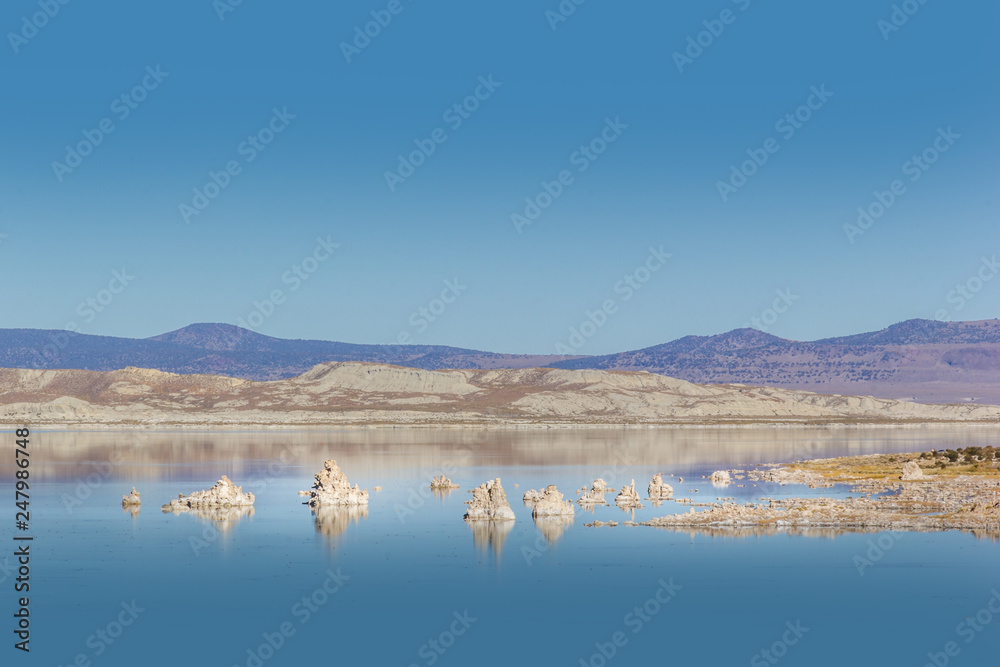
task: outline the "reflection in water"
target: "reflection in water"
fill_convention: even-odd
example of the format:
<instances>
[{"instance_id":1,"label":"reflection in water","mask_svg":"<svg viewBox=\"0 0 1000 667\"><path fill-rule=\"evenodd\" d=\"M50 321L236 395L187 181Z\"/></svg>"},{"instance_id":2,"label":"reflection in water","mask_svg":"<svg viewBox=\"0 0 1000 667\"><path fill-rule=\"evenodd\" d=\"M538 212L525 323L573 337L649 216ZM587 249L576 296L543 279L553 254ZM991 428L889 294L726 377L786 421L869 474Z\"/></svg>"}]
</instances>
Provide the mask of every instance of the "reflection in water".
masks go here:
<instances>
[{"instance_id":1,"label":"reflection in water","mask_svg":"<svg viewBox=\"0 0 1000 667\"><path fill-rule=\"evenodd\" d=\"M619 510L628 514L629 514L629 520L635 521L636 512L636 508L634 506L630 506L619 504L617 506Z\"/></svg>"},{"instance_id":2,"label":"reflection in water","mask_svg":"<svg viewBox=\"0 0 1000 667\"><path fill-rule=\"evenodd\" d=\"M536 517L534 520L537 528L550 545L554 545L562 536L566 529L573 525L575 518L574 516L563 515L565 516L558 516Z\"/></svg>"},{"instance_id":3,"label":"reflection in water","mask_svg":"<svg viewBox=\"0 0 1000 667\"><path fill-rule=\"evenodd\" d=\"M122 432L40 432L34 447L41 454L31 473L47 480L80 480L95 472L95 466L111 464L110 478L132 481L177 478L180 471L192 478L215 475L220 466L232 471L231 476L250 479L266 474L280 453L286 453L284 467L305 466L309 471L335 453L339 463L360 478L377 479L389 471L403 469L435 469L444 461L462 461L464 466L567 465L601 468L617 465L654 466L662 470L673 466L740 467L762 462L886 452L920 451L939 446L945 440L954 448L995 444L995 427L971 425L922 425L918 427L813 427L695 428L673 427L630 429L538 429L468 428L368 429L337 431L276 431L247 434L238 432L184 433L138 431ZM0 461L0 473L13 472L12 461Z\"/></svg>"},{"instance_id":4,"label":"reflection in water","mask_svg":"<svg viewBox=\"0 0 1000 667\"><path fill-rule=\"evenodd\" d=\"M134 520L139 514L141 509L141 505L132 504L130 505L123 505L122 508L123 513L130 514Z\"/></svg>"},{"instance_id":5,"label":"reflection in water","mask_svg":"<svg viewBox=\"0 0 1000 667\"><path fill-rule=\"evenodd\" d=\"M503 521L477 520L466 522L472 531L474 543L477 550L486 553L491 550L499 559L507 536L514 527L515 521Z\"/></svg>"},{"instance_id":6,"label":"reflection in water","mask_svg":"<svg viewBox=\"0 0 1000 667\"><path fill-rule=\"evenodd\" d=\"M206 508L166 509L163 513L182 514L193 516L207 522L217 523L216 529L223 534L228 533L241 518L254 516L254 506L231 506L229 507L210 507Z\"/></svg>"},{"instance_id":7,"label":"reflection in water","mask_svg":"<svg viewBox=\"0 0 1000 667\"><path fill-rule=\"evenodd\" d=\"M369 510L367 505L336 506L326 505L320 505L312 510L315 520L316 531L320 534L331 537L335 537L344 533L351 523L357 523L362 519L367 519Z\"/></svg>"},{"instance_id":8,"label":"reflection in water","mask_svg":"<svg viewBox=\"0 0 1000 667\"><path fill-rule=\"evenodd\" d=\"M786 527L764 526L736 526L732 527L718 526L693 527L689 526L681 527L655 526L659 528L665 528L674 532L687 534L692 537L697 536L706 536L728 538L742 538L781 535L830 539L851 533L878 533L885 529L873 527L869 528L861 527L848 529L832 527Z\"/></svg>"},{"instance_id":9,"label":"reflection in water","mask_svg":"<svg viewBox=\"0 0 1000 667\"><path fill-rule=\"evenodd\" d=\"M445 488L439 487L430 487L433 494L437 499L442 499L446 498L452 494L458 487Z\"/></svg>"}]
</instances>

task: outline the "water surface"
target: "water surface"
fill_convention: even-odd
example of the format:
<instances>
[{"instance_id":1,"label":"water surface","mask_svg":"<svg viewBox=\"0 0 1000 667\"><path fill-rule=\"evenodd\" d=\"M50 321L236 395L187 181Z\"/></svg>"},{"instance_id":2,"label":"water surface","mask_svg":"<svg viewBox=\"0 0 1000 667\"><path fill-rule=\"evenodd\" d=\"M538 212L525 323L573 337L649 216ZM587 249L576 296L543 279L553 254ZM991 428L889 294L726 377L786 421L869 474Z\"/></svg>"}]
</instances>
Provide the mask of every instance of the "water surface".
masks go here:
<instances>
[{"instance_id":1,"label":"water surface","mask_svg":"<svg viewBox=\"0 0 1000 667\"><path fill-rule=\"evenodd\" d=\"M771 664L761 651L787 665L923 665L951 641L959 651L950 664L995 665L1000 633L986 606L1000 585L1000 544L963 533L759 535L709 534L640 527L586 528L584 522L632 519L613 505L579 513L573 522L536 524L520 499L525 490L555 483L568 497L598 476L616 488L634 479L642 494L653 473L671 474L676 496L711 502L722 495L748 501L765 496L846 493L769 485L715 488L702 477L717 469L814 457L995 444L995 433L983 428L922 427L897 429L830 428L618 429L575 430L403 429L328 432L200 433L36 433L32 440L32 652L28 657L6 648L22 664L69 665L81 655L93 665L295 665L317 660L383 665L637 664L641 661L695 665ZM208 488L224 473L257 495L256 506L241 516L163 514L159 506L177 494ZM336 459L349 478L372 492L369 508L311 513L299 495L328 457ZM467 525L462 519L468 488L500 476L518 520L508 526ZM453 493L431 494L428 481L443 471L462 487ZM14 609L12 558L0 559L7 608ZM139 513L123 511L119 500L135 485L145 501ZM688 507L645 504L633 517L643 520ZM13 466L0 465L4 498L13 498ZM11 545L12 506L2 539Z\"/></svg>"}]
</instances>

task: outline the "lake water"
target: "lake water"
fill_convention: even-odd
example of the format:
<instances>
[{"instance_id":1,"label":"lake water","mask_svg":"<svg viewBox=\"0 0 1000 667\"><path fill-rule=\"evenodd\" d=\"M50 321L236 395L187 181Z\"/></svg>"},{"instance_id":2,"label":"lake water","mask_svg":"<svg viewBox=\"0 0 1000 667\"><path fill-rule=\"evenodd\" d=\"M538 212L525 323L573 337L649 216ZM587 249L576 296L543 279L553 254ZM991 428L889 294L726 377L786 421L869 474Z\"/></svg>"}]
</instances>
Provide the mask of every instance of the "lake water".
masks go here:
<instances>
[{"instance_id":1,"label":"lake water","mask_svg":"<svg viewBox=\"0 0 1000 667\"><path fill-rule=\"evenodd\" d=\"M0 570L6 636L2 665L300 665L310 661L372 665L772 665L934 665L995 665L1000 651L1000 621L988 607L1000 610L1000 543L963 533L756 535L709 534L642 527L587 528L584 522L630 519L614 505L579 512L571 524L535 524L520 498L525 490L555 483L568 498L600 476L616 489L634 478L642 496L653 473L665 473L677 496L708 502L727 495L744 502L766 496L847 493L843 490L764 486L716 489L702 477L717 469L818 457L997 444L996 431L983 428L780 428L585 430L395 429L335 432L187 433L33 433L31 443L31 654L14 650L13 455L0 466L2 497L8 498ZM258 496L252 515L228 521L159 511L172 496L210 487L223 473ZM297 494L330 457L372 496L367 511L331 511L315 517ZM499 475L518 520L505 527L470 526L462 520L468 489ZM688 509L671 501L654 508L647 500L634 517L640 520ZM429 479L443 471L462 487L451 494L429 492ZM135 485L145 501L138 515L123 511L119 501Z\"/></svg>"}]
</instances>

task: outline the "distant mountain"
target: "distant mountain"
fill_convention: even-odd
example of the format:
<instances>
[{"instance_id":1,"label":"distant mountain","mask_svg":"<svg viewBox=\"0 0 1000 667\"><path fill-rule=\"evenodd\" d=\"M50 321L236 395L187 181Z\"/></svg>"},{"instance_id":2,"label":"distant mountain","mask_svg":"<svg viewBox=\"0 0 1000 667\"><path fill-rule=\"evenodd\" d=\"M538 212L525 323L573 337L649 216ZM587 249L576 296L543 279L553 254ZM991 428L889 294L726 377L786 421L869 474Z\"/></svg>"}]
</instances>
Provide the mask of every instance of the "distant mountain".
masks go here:
<instances>
[{"instance_id":1,"label":"distant mountain","mask_svg":"<svg viewBox=\"0 0 1000 667\"><path fill-rule=\"evenodd\" d=\"M313 340L290 340L266 336L228 324L196 324L144 340L80 334L59 330L0 329L0 368L74 369L103 371L120 369L131 366L184 374L215 374L255 380L274 380L296 376L321 363L330 362L361 361L400 365L426 369L455 368L491 369L544 366L569 357L552 355L512 355L433 345L369 345Z\"/></svg>"},{"instance_id":2,"label":"distant mountain","mask_svg":"<svg viewBox=\"0 0 1000 667\"><path fill-rule=\"evenodd\" d=\"M1000 404L1000 320L969 322L943 322L915 319L890 326L880 331L808 342L787 340L751 329L740 329L714 336L689 336L664 344L633 351L555 362L554 367L569 369L644 370L698 383L737 383L783 387L831 393L867 394L887 398L902 398L938 403L971 401Z\"/></svg>"},{"instance_id":3,"label":"distant mountain","mask_svg":"<svg viewBox=\"0 0 1000 667\"><path fill-rule=\"evenodd\" d=\"M513 355L434 345L370 345L314 340L279 339L227 324L196 324L143 340L68 333L60 330L0 329L0 368L76 369L106 371L132 366L184 374L215 374L255 380L274 380L294 377L321 363L357 361L397 365L432 370L453 368L486 369L542 367L646 371L697 383L734 383L846 394L864 394L885 398L901 398L931 403L972 402L1000 404L1000 320L949 322L911 319L879 331L807 342L788 340L753 329L740 329L712 336L689 336L643 349L593 357L570 357L551 355Z\"/></svg>"}]
</instances>

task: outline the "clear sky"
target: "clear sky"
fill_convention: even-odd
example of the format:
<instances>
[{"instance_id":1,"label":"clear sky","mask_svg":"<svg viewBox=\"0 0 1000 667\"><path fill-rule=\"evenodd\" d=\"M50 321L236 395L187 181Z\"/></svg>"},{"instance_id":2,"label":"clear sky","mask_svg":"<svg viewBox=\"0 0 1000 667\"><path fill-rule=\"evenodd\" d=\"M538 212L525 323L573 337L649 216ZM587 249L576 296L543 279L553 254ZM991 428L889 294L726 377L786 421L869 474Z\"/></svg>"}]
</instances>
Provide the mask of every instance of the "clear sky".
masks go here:
<instances>
[{"instance_id":1,"label":"clear sky","mask_svg":"<svg viewBox=\"0 0 1000 667\"><path fill-rule=\"evenodd\" d=\"M986 319L1000 315L998 200L998 4L988 0L904 2L894 16L892 1L807 3L788 0L480 3L414 0L316 1L206 0L160 3L9 0L1 10L4 105L0 181L0 261L4 327L77 328L85 333L146 337L196 322L243 322L268 335L374 343L412 341L511 352L553 353L558 343L586 355L655 345L687 334L714 334L754 322L784 338L808 339L873 330L907 318ZM875 215L858 223L860 206Z\"/></svg>"}]
</instances>

